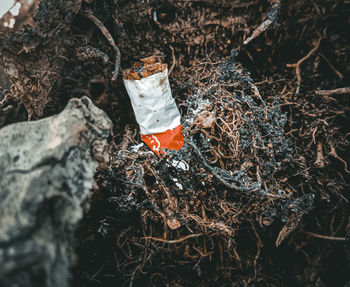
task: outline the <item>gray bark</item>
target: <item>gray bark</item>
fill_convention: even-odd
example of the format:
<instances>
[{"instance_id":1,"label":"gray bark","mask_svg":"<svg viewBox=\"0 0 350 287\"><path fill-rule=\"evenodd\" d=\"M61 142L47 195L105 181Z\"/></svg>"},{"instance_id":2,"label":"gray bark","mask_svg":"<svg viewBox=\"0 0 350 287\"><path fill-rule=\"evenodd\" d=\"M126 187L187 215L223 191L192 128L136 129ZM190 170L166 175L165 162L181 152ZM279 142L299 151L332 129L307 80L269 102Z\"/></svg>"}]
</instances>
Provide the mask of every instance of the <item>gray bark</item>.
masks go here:
<instances>
[{"instance_id":1,"label":"gray bark","mask_svg":"<svg viewBox=\"0 0 350 287\"><path fill-rule=\"evenodd\" d=\"M82 216L82 203L86 198L93 183L93 177L99 161L106 159L107 154L107 138L112 125L105 113L94 106L88 98L71 100L64 111L55 116L34 122L24 122L7 126L0 130L0 286L68 286L72 241L75 229Z\"/></svg>"}]
</instances>

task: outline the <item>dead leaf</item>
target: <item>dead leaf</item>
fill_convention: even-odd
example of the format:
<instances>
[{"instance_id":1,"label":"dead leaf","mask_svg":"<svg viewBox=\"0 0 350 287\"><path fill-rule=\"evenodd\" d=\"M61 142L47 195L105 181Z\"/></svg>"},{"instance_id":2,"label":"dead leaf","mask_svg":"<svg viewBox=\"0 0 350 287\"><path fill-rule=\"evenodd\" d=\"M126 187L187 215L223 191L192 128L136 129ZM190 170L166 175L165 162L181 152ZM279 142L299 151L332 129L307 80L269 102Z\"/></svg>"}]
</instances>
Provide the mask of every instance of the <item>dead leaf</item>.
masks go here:
<instances>
[{"instance_id":1,"label":"dead leaf","mask_svg":"<svg viewBox=\"0 0 350 287\"><path fill-rule=\"evenodd\" d=\"M209 128L213 125L216 120L215 114L211 112L207 111L201 111L197 116L195 120L195 123L199 124L201 127L205 128Z\"/></svg>"},{"instance_id":2,"label":"dead leaf","mask_svg":"<svg viewBox=\"0 0 350 287\"><path fill-rule=\"evenodd\" d=\"M302 217L308 212L300 212L296 213L293 213L289 218L286 223L281 230L277 238L276 243L276 247L277 247L294 231L298 226L301 221Z\"/></svg>"},{"instance_id":3,"label":"dead leaf","mask_svg":"<svg viewBox=\"0 0 350 287\"><path fill-rule=\"evenodd\" d=\"M167 223L169 227L173 230L174 230L180 227L181 225L180 221L178 219L174 218L169 218L168 220L167 218Z\"/></svg>"}]
</instances>

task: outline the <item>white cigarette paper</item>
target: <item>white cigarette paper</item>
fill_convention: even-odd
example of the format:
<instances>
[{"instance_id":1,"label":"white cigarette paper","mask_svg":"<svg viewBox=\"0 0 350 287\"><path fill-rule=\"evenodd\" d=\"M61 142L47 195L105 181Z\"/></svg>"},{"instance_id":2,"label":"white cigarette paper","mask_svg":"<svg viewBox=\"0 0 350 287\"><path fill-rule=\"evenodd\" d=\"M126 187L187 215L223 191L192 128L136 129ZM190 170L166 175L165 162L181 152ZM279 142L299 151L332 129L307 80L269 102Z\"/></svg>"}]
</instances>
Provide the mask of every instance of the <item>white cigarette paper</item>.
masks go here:
<instances>
[{"instance_id":1,"label":"white cigarette paper","mask_svg":"<svg viewBox=\"0 0 350 287\"><path fill-rule=\"evenodd\" d=\"M141 133L145 135L161 133L174 128L180 125L181 116L171 93L171 90L168 78L168 69L165 69L164 71L139 80L135 80L123 79L127 91L130 98L137 122L140 125Z\"/></svg>"}]
</instances>

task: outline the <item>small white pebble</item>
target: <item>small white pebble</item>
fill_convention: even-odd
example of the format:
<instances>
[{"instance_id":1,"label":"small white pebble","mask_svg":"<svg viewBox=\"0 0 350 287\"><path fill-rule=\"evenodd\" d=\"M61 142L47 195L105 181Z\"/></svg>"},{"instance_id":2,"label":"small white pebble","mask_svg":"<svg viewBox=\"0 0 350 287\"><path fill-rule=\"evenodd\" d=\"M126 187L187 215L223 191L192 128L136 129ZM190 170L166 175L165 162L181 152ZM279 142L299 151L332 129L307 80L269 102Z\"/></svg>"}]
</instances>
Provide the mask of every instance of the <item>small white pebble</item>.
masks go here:
<instances>
[{"instance_id":1,"label":"small white pebble","mask_svg":"<svg viewBox=\"0 0 350 287\"><path fill-rule=\"evenodd\" d=\"M157 22L157 12L155 11L153 11L153 18L154 22Z\"/></svg>"},{"instance_id":2,"label":"small white pebble","mask_svg":"<svg viewBox=\"0 0 350 287\"><path fill-rule=\"evenodd\" d=\"M188 171L189 170L189 166L185 161L181 160L181 161L174 159L171 162L172 166L176 168L181 169L185 171Z\"/></svg>"},{"instance_id":3,"label":"small white pebble","mask_svg":"<svg viewBox=\"0 0 350 287\"><path fill-rule=\"evenodd\" d=\"M180 183L179 182L177 178L173 178L173 182L174 181L176 186L180 189L183 190L183 185Z\"/></svg>"},{"instance_id":4,"label":"small white pebble","mask_svg":"<svg viewBox=\"0 0 350 287\"><path fill-rule=\"evenodd\" d=\"M140 148L144 146L144 143L140 143L140 144L132 146L131 147L131 151L136 152L138 152Z\"/></svg>"},{"instance_id":5,"label":"small white pebble","mask_svg":"<svg viewBox=\"0 0 350 287\"><path fill-rule=\"evenodd\" d=\"M10 19L9 28L13 28L15 23L15 19L12 18Z\"/></svg>"}]
</instances>

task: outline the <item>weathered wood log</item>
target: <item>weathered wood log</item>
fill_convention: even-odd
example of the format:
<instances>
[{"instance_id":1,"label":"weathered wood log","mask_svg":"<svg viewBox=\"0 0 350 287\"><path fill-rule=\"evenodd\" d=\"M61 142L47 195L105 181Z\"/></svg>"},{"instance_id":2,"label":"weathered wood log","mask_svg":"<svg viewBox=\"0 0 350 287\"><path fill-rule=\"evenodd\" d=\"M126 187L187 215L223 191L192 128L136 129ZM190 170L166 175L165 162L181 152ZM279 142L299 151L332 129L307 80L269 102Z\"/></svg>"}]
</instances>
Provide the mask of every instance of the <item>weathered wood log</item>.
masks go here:
<instances>
[{"instance_id":1,"label":"weathered wood log","mask_svg":"<svg viewBox=\"0 0 350 287\"><path fill-rule=\"evenodd\" d=\"M34 122L24 122L7 126L0 130L0 286L68 286L70 260L72 255L71 244L76 226L82 216L81 204L86 198L93 183L93 177L99 161L103 161L107 155L107 139L112 124L104 112L95 107L88 98L72 99L64 111L55 116Z\"/></svg>"}]
</instances>

